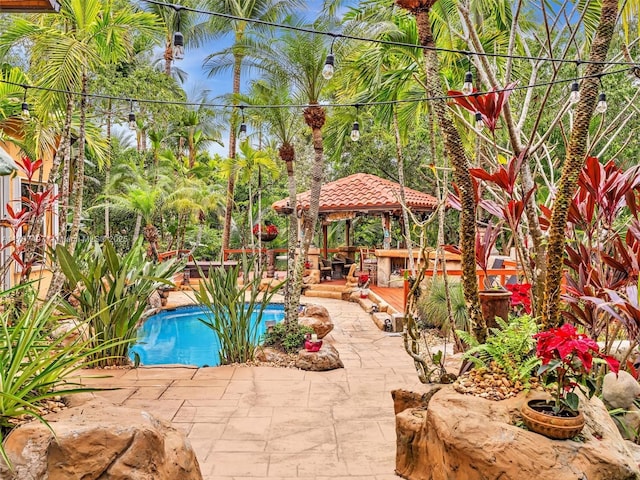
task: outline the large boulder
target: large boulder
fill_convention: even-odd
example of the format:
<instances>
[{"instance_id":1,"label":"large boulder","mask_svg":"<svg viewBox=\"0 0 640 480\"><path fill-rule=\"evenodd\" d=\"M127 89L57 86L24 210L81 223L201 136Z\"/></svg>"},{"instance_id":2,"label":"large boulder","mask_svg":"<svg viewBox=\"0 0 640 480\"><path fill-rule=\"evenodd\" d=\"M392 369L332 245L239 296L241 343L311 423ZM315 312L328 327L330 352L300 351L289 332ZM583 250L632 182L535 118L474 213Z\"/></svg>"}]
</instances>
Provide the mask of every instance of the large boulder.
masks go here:
<instances>
[{"instance_id":1,"label":"large boulder","mask_svg":"<svg viewBox=\"0 0 640 480\"><path fill-rule=\"evenodd\" d=\"M326 342L323 342L323 344L319 351L315 352L311 352L304 350L300 350L295 365L299 369L310 371L324 371L336 369L345 367L340 359L338 351L333 346Z\"/></svg>"},{"instance_id":2,"label":"large boulder","mask_svg":"<svg viewBox=\"0 0 640 480\"><path fill-rule=\"evenodd\" d=\"M612 408L625 410L616 417L618 423L620 432L625 439L635 441L639 438L637 432L640 432L640 409L635 405L634 401L640 398L640 385L634 377L625 371L621 371L616 374L611 372L605 375L603 383L602 394L606 404Z\"/></svg>"},{"instance_id":3,"label":"large boulder","mask_svg":"<svg viewBox=\"0 0 640 480\"><path fill-rule=\"evenodd\" d=\"M324 306L312 304L308 304L304 309L298 319L299 324L311 327L320 339L324 338L329 333L333 330L334 326L328 311Z\"/></svg>"},{"instance_id":4,"label":"large boulder","mask_svg":"<svg viewBox=\"0 0 640 480\"><path fill-rule=\"evenodd\" d=\"M552 440L514 425L521 419L519 412L521 405L531 398L522 394L514 398L496 402L470 395L459 394L449 386L445 386L434 394L425 405L404 410L396 415L397 448L396 471L402 477L413 480L485 480L490 479L517 480L534 478L538 480L576 479L601 480L628 480L640 478L640 470L601 401L596 398L582 403L581 408L587 421L583 432L584 442Z\"/></svg>"},{"instance_id":5,"label":"large boulder","mask_svg":"<svg viewBox=\"0 0 640 480\"><path fill-rule=\"evenodd\" d=\"M40 422L35 421L14 429L5 440L4 446L13 466L12 472L0 461L0 477L4 480L59 480L82 479L117 480L201 480L202 476L195 454L184 434L144 411L105 404L101 401L95 401L46 416L47 421L56 434Z\"/></svg>"}]
</instances>

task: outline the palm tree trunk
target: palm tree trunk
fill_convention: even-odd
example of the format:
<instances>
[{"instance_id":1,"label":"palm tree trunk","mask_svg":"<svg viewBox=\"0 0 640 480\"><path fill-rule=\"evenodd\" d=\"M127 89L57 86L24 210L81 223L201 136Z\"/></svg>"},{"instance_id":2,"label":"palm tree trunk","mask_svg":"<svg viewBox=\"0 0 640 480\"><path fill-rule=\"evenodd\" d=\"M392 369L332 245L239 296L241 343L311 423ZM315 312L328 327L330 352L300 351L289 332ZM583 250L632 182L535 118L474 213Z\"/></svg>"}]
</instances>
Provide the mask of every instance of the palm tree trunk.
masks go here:
<instances>
[{"instance_id":1,"label":"palm tree trunk","mask_svg":"<svg viewBox=\"0 0 640 480\"><path fill-rule=\"evenodd\" d=\"M74 199L73 218L69 241L69 250L73 252L78 241L83 207L84 172L85 150L85 137L86 115L87 101L86 97L88 82L88 77L85 69L82 76L82 92L80 104L80 120L78 144L78 153L76 163L75 179L73 189L75 197Z\"/></svg>"},{"instance_id":2,"label":"palm tree trunk","mask_svg":"<svg viewBox=\"0 0 640 480\"><path fill-rule=\"evenodd\" d=\"M134 228L133 236L132 239L132 243L135 243L139 237L142 225L142 215L138 214L136 218L136 222Z\"/></svg>"},{"instance_id":3,"label":"palm tree trunk","mask_svg":"<svg viewBox=\"0 0 640 480\"><path fill-rule=\"evenodd\" d=\"M285 324L292 325L297 322L301 291L300 283L297 288L293 288L295 272L295 257L298 238L297 219L296 215L297 207L296 182L294 172L295 151L293 145L286 143L281 146L279 153L281 158L286 163L289 195L289 205L292 211L289 215L287 265L287 283L285 293Z\"/></svg>"},{"instance_id":4,"label":"palm tree trunk","mask_svg":"<svg viewBox=\"0 0 640 480\"><path fill-rule=\"evenodd\" d=\"M597 101L599 82L598 75L603 71L603 65L599 63L588 63L580 91L580 100L576 108L574 123L571 132L567 154L558 186L550 224L547 263L547 274L545 290L544 307L542 314L542 328L556 327L561 324L560 307L560 294L565 248L565 237L569 206L577 188L577 181L584 164L587 151L587 142L589 131L589 126ZM591 48L589 60L595 62L605 61L611 41L617 17L618 5L617 0L603 0L600 19Z\"/></svg>"},{"instance_id":5,"label":"palm tree trunk","mask_svg":"<svg viewBox=\"0 0 640 480\"><path fill-rule=\"evenodd\" d=\"M426 83L427 95L436 99L431 102L431 106L435 114L444 139L445 153L449 161L454 168L454 179L460 191L462 210L460 216L460 247L462 254L463 287L465 298L469 306L469 315L474 336L480 343L484 343L487 333L486 323L481 311L479 302L475 255L476 207L472 178L469 172L469 163L460 136L447 111L446 101L442 99L443 91L439 75L439 63L430 22L429 7L423 7L414 11L418 28L420 44L426 47L423 51L426 63L427 75Z\"/></svg>"},{"instance_id":6,"label":"palm tree trunk","mask_svg":"<svg viewBox=\"0 0 640 480\"><path fill-rule=\"evenodd\" d=\"M164 72L167 77L171 77L171 73L173 58L173 52L171 34L170 34L166 41L164 54L165 66Z\"/></svg>"},{"instance_id":7,"label":"palm tree trunk","mask_svg":"<svg viewBox=\"0 0 640 480\"><path fill-rule=\"evenodd\" d=\"M105 169L105 185L109 185L112 154L112 139L111 135L112 119L112 113L111 109L112 105L112 100L109 98L108 103L106 130L108 154ZM105 202L104 221L105 238L110 238L110 210L108 196Z\"/></svg>"},{"instance_id":8,"label":"palm tree trunk","mask_svg":"<svg viewBox=\"0 0 640 480\"><path fill-rule=\"evenodd\" d=\"M228 179L226 197L226 203L222 241L222 250L228 249L230 245L230 236L234 203L235 179L235 165L233 165ZM234 97L240 92L241 68L242 57L238 55L234 55L233 80L233 91ZM229 133L229 159L235 160L236 144L236 125L235 116L232 118L231 127Z\"/></svg>"}]
</instances>

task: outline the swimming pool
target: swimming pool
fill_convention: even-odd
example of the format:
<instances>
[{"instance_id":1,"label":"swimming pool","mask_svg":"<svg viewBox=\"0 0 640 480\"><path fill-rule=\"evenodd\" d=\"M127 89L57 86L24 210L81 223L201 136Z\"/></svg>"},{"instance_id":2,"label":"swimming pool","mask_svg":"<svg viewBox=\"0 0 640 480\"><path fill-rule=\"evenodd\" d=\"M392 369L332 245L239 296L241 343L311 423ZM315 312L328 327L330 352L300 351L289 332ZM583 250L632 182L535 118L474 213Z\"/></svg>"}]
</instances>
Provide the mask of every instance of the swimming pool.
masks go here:
<instances>
[{"instance_id":1,"label":"swimming pool","mask_svg":"<svg viewBox=\"0 0 640 480\"><path fill-rule=\"evenodd\" d=\"M190 306L171 310L165 310L147 319L138 332L137 342L130 349L130 357L133 361L135 352L139 355L141 364L146 365L178 364L198 366L216 366L220 364L218 352L220 345L216 334L197 318L206 318L203 308L199 306ZM266 330L266 321L272 321L280 322L284 317L284 304L270 304L263 313L258 329L258 334L262 335ZM256 321L257 313L253 317Z\"/></svg>"}]
</instances>

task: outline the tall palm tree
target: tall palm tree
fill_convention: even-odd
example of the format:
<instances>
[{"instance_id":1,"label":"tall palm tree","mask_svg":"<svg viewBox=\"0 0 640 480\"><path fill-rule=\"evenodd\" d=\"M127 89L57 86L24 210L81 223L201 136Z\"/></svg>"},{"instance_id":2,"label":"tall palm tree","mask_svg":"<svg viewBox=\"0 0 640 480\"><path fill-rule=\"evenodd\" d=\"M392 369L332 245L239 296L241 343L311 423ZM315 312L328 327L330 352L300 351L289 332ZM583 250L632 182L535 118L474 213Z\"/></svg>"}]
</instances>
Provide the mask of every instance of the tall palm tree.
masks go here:
<instances>
[{"instance_id":1,"label":"tall palm tree","mask_svg":"<svg viewBox=\"0 0 640 480\"><path fill-rule=\"evenodd\" d=\"M586 158L590 122L593 116L599 91L598 75L603 71L603 63L588 63L580 91L580 100L576 108L574 124L570 135L569 144L555 198L549 232L547 267L547 273L542 324L543 328L557 327L561 324L560 305L560 290L563 271L566 235L566 228L569 206L577 188L577 180ZM602 62L606 59L616 23L618 8L618 0L602 0L600 20L591 45L590 62Z\"/></svg>"},{"instance_id":2,"label":"tall palm tree","mask_svg":"<svg viewBox=\"0 0 640 480\"><path fill-rule=\"evenodd\" d=\"M324 153L322 129L326 119L326 111L320 104L322 92L327 83L322 74L328 49L325 43L326 39L319 35L312 35L296 31L287 33L276 38L263 41L263 47L259 53L260 57L253 65L277 78L290 78L292 90L297 101L306 102L308 106L303 111L303 117L306 124L311 130L314 155L311 169L310 200L309 210L303 213L303 236L300 254L295 265L294 275L289 284L293 295L300 295L304 263L312 241L318 217L320 195L324 174ZM328 25L314 24L314 28L327 29ZM306 26L300 22L295 26Z\"/></svg>"},{"instance_id":3,"label":"tall palm tree","mask_svg":"<svg viewBox=\"0 0 640 480\"><path fill-rule=\"evenodd\" d=\"M214 38L233 32L234 38L233 47L211 55L205 60L205 66L212 75L222 70L231 68L233 77L233 86L232 91L234 95L240 94L241 76L244 60L250 53L245 49L240 44L255 31L265 30L263 26L243 20L231 21L225 18L213 16L209 20L208 31ZM283 18L290 13L294 7L301 7L305 4L299 0L206 0L206 5L213 11L238 17L247 20L256 19L270 21L275 21ZM230 234L234 202L233 198L235 187L235 175L228 176L226 208L222 244L223 249L229 248ZM228 158L234 159L236 151L236 138L237 116L233 114L229 132ZM234 98L234 106L238 100Z\"/></svg>"},{"instance_id":4,"label":"tall palm tree","mask_svg":"<svg viewBox=\"0 0 640 480\"><path fill-rule=\"evenodd\" d=\"M268 126L269 131L280 143L278 150L279 157L285 163L287 175L290 211L289 216L287 264L287 286L284 293L285 297L285 322L289 325L297 323L300 292L292 288L295 271L295 257L298 238L297 217L297 189L294 169L295 157L294 139L301 129L301 123L295 110L291 108L282 108L272 109L258 109L261 120ZM262 79L252 82L249 96L245 100L248 105L289 105L293 103L290 78L278 76L278 72L265 72Z\"/></svg>"},{"instance_id":5,"label":"tall palm tree","mask_svg":"<svg viewBox=\"0 0 640 480\"><path fill-rule=\"evenodd\" d=\"M460 216L460 245L462 253L463 288L466 299L469 305L469 315L474 336L481 344L485 341L487 333L486 323L481 311L479 303L475 255L476 206L472 178L469 171L470 165L460 136L448 112L446 102L442 99L443 91L439 69L439 62L431 25L430 11L436 0L395 0L396 4L412 13L416 19L419 35L419 44L424 47L423 52L427 69L425 87L428 96L433 98L431 105L444 139L445 153L454 170L454 179L460 191L462 210Z\"/></svg>"}]
</instances>

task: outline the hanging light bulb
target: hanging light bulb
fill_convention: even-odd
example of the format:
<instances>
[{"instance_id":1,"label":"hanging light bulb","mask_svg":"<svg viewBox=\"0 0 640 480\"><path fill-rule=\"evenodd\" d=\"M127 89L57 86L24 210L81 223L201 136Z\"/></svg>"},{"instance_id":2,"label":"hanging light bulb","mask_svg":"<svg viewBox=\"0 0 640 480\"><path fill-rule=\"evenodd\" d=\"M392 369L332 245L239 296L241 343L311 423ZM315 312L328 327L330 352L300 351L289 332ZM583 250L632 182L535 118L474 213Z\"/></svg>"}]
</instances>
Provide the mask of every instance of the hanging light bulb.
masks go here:
<instances>
[{"instance_id":1,"label":"hanging light bulb","mask_svg":"<svg viewBox=\"0 0 640 480\"><path fill-rule=\"evenodd\" d=\"M360 138L360 129L359 124L356 120L353 124L352 130L350 136L351 140L355 142L357 142Z\"/></svg>"},{"instance_id":2,"label":"hanging light bulb","mask_svg":"<svg viewBox=\"0 0 640 480\"><path fill-rule=\"evenodd\" d=\"M133 102L134 101L130 100L130 111L128 115L129 128L135 131L137 128L136 120L136 116L133 110Z\"/></svg>"},{"instance_id":3,"label":"hanging light bulb","mask_svg":"<svg viewBox=\"0 0 640 480\"><path fill-rule=\"evenodd\" d=\"M482 115L480 112L476 112L475 115L475 128L478 130L482 130L484 126L484 121L483 123Z\"/></svg>"},{"instance_id":4,"label":"hanging light bulb","mask_svg":"<svg viewBox=\"0 0 640 480\"><path fill-rule=\"evenodd\" d=\"M595 111L598 113L604 113L606 112L608 107L606 99L606 95L603 91L599 94L598 101Z\"/></svg>"},{"instance_id":5,"label":"hanging light bulb","mask_svg":"<svg viewBox=\"0 0 640 480\"><path fill-rule=\"evenodd\" d=\"M569 101L571 104L575 104L579 102L580 98L579 85L577 81L575 81L571 84L570 91Z\"/></svg>"},{"instance_id":6,"label":"hanging light bulb","mask_svg":"<svg viewBox=\"0 0 640 480\"><path fill-rule=\"evenodd\" d=\"M471 71L467 71L465 74L464 82L461 90L464 95L469 95L474 92L473 91L473 75Z\"/></svg>"},{"instance_id":7,"label":"hanging light bulb","mask_svg":"<svg viewBox=\"0 0 640 480\"><path fill-rule=\"evenodd\" d=\"M184 44L184 37L182 33L176 30L173 37L173 58L176 60L180 60L184 59L184 51L185 53Z\"/></svg>"},{"instance_id":8,"label":"hanging light bulb","mask_svg":"<svg viewBox=\"0 0 640 480\"><path fill-rule=\"evenodd\" d=\"M242 142L246 141L247 139L247 126L245 122L244 111L244 106L241 106L242 120L239 130L238 139Z\"/></svg>"},{"instance_id":9,"label":"hanging light bulb","mask_svg":"<svg viewBox=\"0 0 640 480\"><path fill-rule=\"evenodd\" d=\"M335 69L334 68L334 55L331 53L329 53L326 58L325 64L323 69L322 71L322 75L325 79L329 80L333 77Z\"/></svg>"},{"instance_id":10,"label":"hanging light bulb","mask_svg":"<svg viewBox=\"0 0 640 480\"><path fill-rule=\"evenodd\" d=\"M25 86L24 96L23 101L21 107L22 112L22 116L25 118L29 118L30 116L29 106L27 102L27 89Z\"/></svg>"},{"instance_id":11,"label":"hanging light bulb","mask_svg":"<svg viewBox=\"0 0 640 480\"><path fill-rule=\"evenodd\" d=\"M240 126L238 138L241 142L243 142L247 140L247 127L245 123L242 123Z\"/></svg>"}]
</instances>

